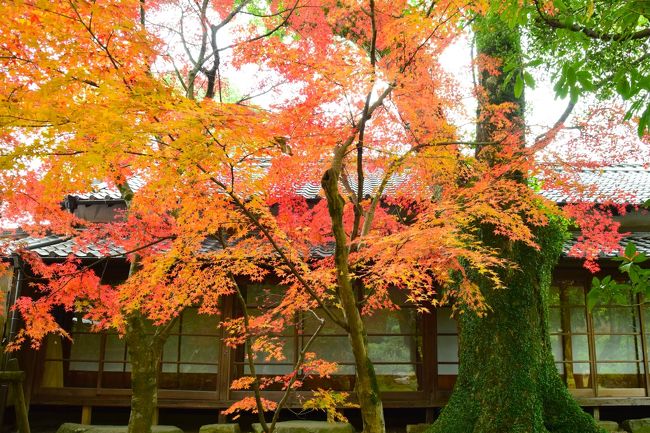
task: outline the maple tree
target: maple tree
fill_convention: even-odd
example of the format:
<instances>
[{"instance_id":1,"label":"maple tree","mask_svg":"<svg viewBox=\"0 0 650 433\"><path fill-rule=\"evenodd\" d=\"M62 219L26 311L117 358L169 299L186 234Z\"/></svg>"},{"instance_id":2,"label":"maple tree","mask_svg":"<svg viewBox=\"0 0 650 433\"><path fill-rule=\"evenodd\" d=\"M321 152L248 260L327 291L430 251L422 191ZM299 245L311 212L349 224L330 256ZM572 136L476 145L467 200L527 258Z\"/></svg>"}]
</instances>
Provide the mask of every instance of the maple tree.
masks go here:
<instances>
[{"instance_id":1,"label":"maple tree","mask_svg":"<svg viewBox=\"0 0 650 433\"><path fill-rule=\"evenodd\" d=\"M278 411L267 426L263 413L284 404L263 399L259 391L272 384L255 374L256 350L275 360L283 356L275 334L294 323L297 312L311 312L343 329L349 338L356 366L356 393L366 432L384 432L383 409L366 336L365 317L380 309L398 309L388 290L399 289L422 311L446 303L480 318L488 313L485 286L502 288L516 263L485 235L486 230L533 252L544 246L536 234L562 213L522 182L523 173L544 174L549 184L557 177L548 165L538 166L533 156L551 144L555 130L525 149L517 78L511 81L505 100L481 104L477 139L465 142L449 116L461 102L453 78L439 65L440 55L471 22L488 11L491 2L318 2L208 2L154 1L52 2L11 0L0 29L0 60L4 68L0 110L2 218L35 236L50 233L75 236L78 248L109 243L122 248L132 264L128 278L117 287L103 284L92 268L72 259L46 267L34 253L16 250L34 272L48 280L38 286L41 297L21 299L16 306L27 324L15 344L27 339L37 343L49 332L65 334L50 312L58 305L81 313L99 329L115 328L126 337L131 355L133 392L130 432L149 432L156 401L156 373L164 342L179 313L187 306L201 305L201 312L217 315L221 296L237 296L244 317L222 318L228 344L246 346L250 376L232 383L235 388L255 390L253 396L235 404L229 411L256 410L266 431L272 431ZM90 190L98 179L119 190L129 207L111 223L87 222L60 208L65 195ZM239 283L275 279L286 293L282 302L250 315ZM278 379L287 392L300 385L299 374L331 374L331 366L304 350L291 373ZM250 64L269 74L251 85L250 93L237 99L221 72ZM478 100L490 101L490 92L498 91L503 62L491 52L477 59L483 85ZM275 95L274 101L264 108L254 104L256 95ZM220 248L207 252L200 249L207 238L217 239ZM136 192L127 185L134 176L144 181ZM314 247L329 247L327 258L313 255ZM308 193L319 179L323 194ZM620 235L598 241L614 245Z\"/></svg>"}]
</instances>

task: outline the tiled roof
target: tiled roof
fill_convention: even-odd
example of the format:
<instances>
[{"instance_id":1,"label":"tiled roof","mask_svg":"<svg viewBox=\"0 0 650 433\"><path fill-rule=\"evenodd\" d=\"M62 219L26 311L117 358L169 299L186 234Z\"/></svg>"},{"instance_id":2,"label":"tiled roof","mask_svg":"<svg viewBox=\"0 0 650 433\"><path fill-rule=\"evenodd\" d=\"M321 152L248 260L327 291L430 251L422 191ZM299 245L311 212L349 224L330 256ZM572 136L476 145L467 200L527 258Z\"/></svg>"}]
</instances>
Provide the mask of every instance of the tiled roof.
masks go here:
<instances>
[{"instance_id":1,"label":"tiled roof","mask_svg":"<svg viewBox=\"0 0 650 433\"><path fill-rule=\"evenodd\" d=\"M369 174L364 180L363 191L364 197L373 196L378 190L383 179L383 172L380 171ZM314 183L309 183L297 188L296 193L301 196L307 199L315 199L322 195L320 184ZM388 181L384 193L386 195L392 195L402 183L408 180L408 176L404 174L399 174L397 175L393 175ZM351 189L356 192L358 187L357 179L351 178L349 182Z\"/></svg>"},{"instance_id":2,"label":"tiled roof","mask_svg":"<svg viewBox=\"0 0 650 433\"><path fill-rule=\"evenodd\" d=\"M98 182L94 187L92 192L71 194L81 201L119 201L122 199L119 191L117 188L109 187L106 183ZM141 177L134 177L127 180L127 183L130 189L135 192L143 186L144 186L145 182Z\"/></svg>"},{"instance_id":3,"label":"tiled roof","mask_svg":"<svg viewBox=\"0 0 650 433\"><path fill-rule=\"evenodd\" d=\"M547 198L561 204L575 202L577 198L587 201L609 201L641 204L650 199L650 169L638 164L620 164L607 167L594 169L583 169L579 176L581 183L587 187L588 193L578 194L569 194L566 190L554 189L546 189L542 186L541 194ZM98 183L93 192L72 194L80 201L93 200L119 201L122 197L117 189L108 187L105 183ZM367 176L364 182L364 196L374 195L379 187L383 174L380 170ZM308 183L296 188L296 193L308 199L315 199L322 195L320 183ZM408 181L408 175L402 174L390 177L384 194L390 195L395 192L402 183ZM134 191L140 189L146 182L140 177L135 177L128 180L129 187ZM350 179L350 185L355 192L357 187L356 179Z\"/></svg>"},{"instance_id":4,"label":"tiled roof","mask_svg":"<svg viewBox=\"0 0 650 433\"><path fill-rule=\"evenodd\" d=\"M115 188L110 187L105 183L97 183L93 192L72 194L78 201L121 201L121 193ZM369 175L364 182L364 196L373 195L378 189L382 180L383 173L376 172ZM296 188L296 193L301 196L307 199L314 199L320 197L321 186L317 183L308 183ZM389 179L385 190L385 194L389 194L394 193L398 186L407 179L407 175L395 175ZM128 180L129 187L135 192L142 187L146 183L141 177L136 177ZM351 188L356 192L357 186L356 179L351 179L350 184Z\"/></svg>"},{"instance_id":5,"label":"tiled roof","mask_svg":"<svg viewBox=\"0 0 650 433\"><path fill-rule=\"evenodd\" d=\"M579 173L580 183L587 187L584 193L569 194L565 191L557 189L543 189L541 193L547 198L560 204L564 204L579 201L589 201L602 202L609 201L617 203L643 204L650 199L650 169L638 164L620 164L596 169L584 169Z\"/></svg>"},{"instance_id":6,"label":"tiled roof","mask_svg":"<svg viewBox=\"0 0 650 433\"><path fill-rule=\"evenodd\" d=\"M581 180L587 185L594 185L598 199L620 197L620 192L625 191L636 199L633 203L643 203L650 199L650 170L640 165L618 165L599 169L586 169L582 171ZM19 241L14 241L13 250L22 247L36 252L44 258L63 258L73 254L81 258L99 258L105 255L119 256L124 254L124 249L107 244L96 246L86 246L79 248L74 239L67 237L47 236L43 238L22 237ZM118 191L107 187L105 184L98 184L95 192L75 195L78 200L104 200L111 201L120 200L120 195ZM638 250L650 255L650 233L637 232L622 241L620 245L624 248L628 240L634 241ZM298 194L308 199L314 199L321 195L320 184L310 183L297 189ZM364 183L364 195L370 195L376 192L381 180L382 173L378 172L374 175L368 176ZM563 192L552 190L542 190L543 195L559 203L571 202L574 198ZM325 258L333 253L333 245L320 245L312 248L311 254L315 258ZM398 175L389 180L386 190L386 194L391 194L407 179L407 175ZM215 251L221 248L214 238L206 238L201 248L201 252ZM130 188L136 191L144 185L142 178L133 178L128 181ZM574 239L565 244L564 253L566 254L575 243ZM356 190L356 182L351 181L351 187ZM612 256L615 254L608 254L604 256Z\"/></svg>"},{"instance_id":7,"label":"tiled roof","mask_svg":"<svg viewBox=\"0 0 650 433\"><path fill-rule=\"evenodd\" d=\"M635 232L621 240L619 244L622 251L624 250L629 241L634 243L638 251L650 256L650 232ZM577 240L574 237L565 243L563 247L563 255L568 257L568 253L572 247L576 244ZM614 257L618 255L618 251L610 251L612 252L601 253L601 257L606 258Z\"/></svg>"},{"instance_id":8,"label":"tiled roof","mask_svg":"<svg viewBox=\"0 0 650 433\"><path fill-rule=\"evenodd\" d=\"M90 259L108 256L115 257L123 257L125 250L120 247L106 243L99 246L89 245L80 248L73 238L50 235L43 238L26 237L13 242L11 249L16 250L22 248L36 252L43 258L58 259L65 258L73 254L78 257ZM624 250L627 243L631 241L635 243L637 250L650 256L650 232L636 232L620 241L620 246ZM334 245L330 243L322 245L314 246L311 250L311 256L316 259L320 259L331 256L334 252ZM215 238L209 237L203 241L199 252L204 253L221 250L221 246ZM575 238L566 242L563 249L563 255L567 257L569 250L577 243ZM603 258L617 256L615 252L602 254Z\"/></svg>"},{"instance_id":9,"label":"tiled roof","mask_svg":"<svg viewBox=\"0 0 650 433\"><path fill-rule=\"evenodd\" d=\"M5 238L4 241L9 243L8 251L15 251L19 249L25 249L36 252L40 256L44 258L65 258L71 255L74 255L80 258L101 258L106 256L117 257L124 257L125 251L122 247L106 242L99 245L87 245L81 246L76 242L74 238L54 235L49 235L42 238L29 237L29 236L16 238L15 236ZM221 249L219 242L214 237L208 237L203 241L199 252L204 253ZM164 242L157 245L159 249L165 250L169 243Z\"/></svg>"},{"instance_id":10,"label":"tiled roof","mask_svg":"<svg viewBox=\"0 0 650 433\"><path fill-rule=\"evenodd\" d=\"M9 246L10 251L22 248L35 252L44 258L63 258L74 255L80 258L99 258L107 256L113 256L118 257L124 255L124 250L120 247L111 244L107 242L100 245L87 245L81 246L71 237L67 237L51 235L41 238L27 237L11 242Z\"/></svg>"}]
</instances>

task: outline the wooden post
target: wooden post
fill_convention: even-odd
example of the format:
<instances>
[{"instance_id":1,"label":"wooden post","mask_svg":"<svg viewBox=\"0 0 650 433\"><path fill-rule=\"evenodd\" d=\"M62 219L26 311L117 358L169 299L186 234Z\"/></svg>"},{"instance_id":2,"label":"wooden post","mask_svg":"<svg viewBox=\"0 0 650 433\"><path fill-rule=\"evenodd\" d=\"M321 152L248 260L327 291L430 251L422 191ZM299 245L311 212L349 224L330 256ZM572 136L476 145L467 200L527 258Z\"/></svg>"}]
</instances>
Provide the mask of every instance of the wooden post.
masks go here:
<instances>
[{"instance_id":1,"label":"wooden post","mask_svg":"<svg viewBox=\"0 0 650 433\"><path fill-rule=\"evenodd\" d=\"M152 426L157 426L159 423L159 409L160 408L156 407L153 414L152 421Z\"/></svg>"},{"instance_id":2,"label":"wooden post","mask_svg":"<svg viewBox=\"0 0 650 433\"><path fill-rule=\"evenodd\" d=\"M84 406L86 405L82 406L81 419L81 424L84 425L89 425L91 424L92 412L92 407L90 406Z\"/></svg>"},{"instance_id":3,"label":"wooden post","mask_svg":"<svg viewBox=\"0 0 650 433\"><path fill-rule=\"evenodd\" d=\"M18 431L21 433L30 433L30 430L28 418L28 414L25 402L25 398L22 385L26 374L22 371L0 371L0 382L9 383L12 388L14 395L14 404L16 415L16 419L18 426Z\"/></svg>"},{"instance_id":4,"label":"wooden post","mask_svg":"<svg viewBox=\"0 0 650 433\"><path fill-rule=\"evenodd\" d=\"M19 381L13 383L13 387L15 399L15 406L16 418L18 426L19 433L30 433L30 428L29 424L28 415L22 383L24 379L24 372L23 374L23 378Z\"/></svg>"},{"instance_id":5,"label":"wooden post","mask_svg":"<svg viewBox=\"0 0 650 433\"><path fill-rule=\"evenodd\" d=\"M220 424L224 424L228 422L226 415L220 410L218 413L218 418L217 422Z\"/></svg>"},{"instance_id":6,"label":"wooden post","mask_svg":"<svg viewBox=\"0 0 650 433\"><path fill-rule=\"evenodd\" d=\"M600 419L600 407L594 407L593 410L593 416L596 421L599 421Z\"/></svg>"},{"instance_id":7,"label":"wooden post","mask_svg":"<svg viewBox=\"0 0 650 433\"><path fill-rule=\"evenodd\" d=\"M432 424L435 420L437 418L435 412L435 408L430 407L425 409L425 422L428 424Z\"/></svg>"}]
</instances>

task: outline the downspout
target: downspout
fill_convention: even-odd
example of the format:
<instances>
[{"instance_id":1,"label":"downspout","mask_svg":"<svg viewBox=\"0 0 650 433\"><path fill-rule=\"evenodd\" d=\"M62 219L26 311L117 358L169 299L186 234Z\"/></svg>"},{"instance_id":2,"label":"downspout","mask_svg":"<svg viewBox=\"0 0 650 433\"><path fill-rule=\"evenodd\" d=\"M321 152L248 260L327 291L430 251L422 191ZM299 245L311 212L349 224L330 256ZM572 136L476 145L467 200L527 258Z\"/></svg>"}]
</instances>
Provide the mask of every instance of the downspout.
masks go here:
<instances>
[{"instance_id":1,"label":"downspout","mask_svg":"<svg viewBox=\"0 0 650 433\"><path fill-rule=\"evenodd\" d=\"M5 308L8 313L10 310L11 318L7 322L9 325L9 334L6 333L6 325L2 341L2 346L4 346L15 337L18 327L19 318L17 312L11 309L15 304L19 295L20 295L23 278L23 271L20 263L20 259L17 255L13 255L14 275L15 283L12 291L10 291ZM6 368L6 360L8 358L3 351L3 357L2 368Z\"/></svg>"},{"instance_id":2,"label":"downspout","mask_svg":"<svg viewBox=\"0 0 650 433\"><path fill-rule=\"evenodd\" d=\"M23 277L23 271L20 265L20 258L16 255L12 255L14 270L12 285L12 289L10 290L5 303L5 311L9 314L5 322L0 347L2 351L0 355L0 370L6 370L9 357L4 349L9 341L13 339L17 332L19 319L16 311L11 310L20 294ZM8 395L8 385L3 383L0 387L0 429L4 427L4 416L6 408Z\"/></svg>"}]
</instances>

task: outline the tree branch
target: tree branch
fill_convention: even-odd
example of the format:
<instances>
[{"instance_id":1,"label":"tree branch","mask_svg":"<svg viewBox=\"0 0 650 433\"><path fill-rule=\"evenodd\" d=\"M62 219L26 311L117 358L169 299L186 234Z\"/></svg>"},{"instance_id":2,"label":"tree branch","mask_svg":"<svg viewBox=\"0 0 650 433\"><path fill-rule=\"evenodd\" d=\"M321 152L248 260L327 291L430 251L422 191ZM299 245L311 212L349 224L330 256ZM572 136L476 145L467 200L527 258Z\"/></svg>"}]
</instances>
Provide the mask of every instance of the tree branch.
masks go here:
<instances>
[{"instance_id":1,"label":"tree branch","mask_svg":"<svg viewBox=\"0 0 650 433\"><path fill-rule=\"evenodd\" d=\"M592 39L595 39L608 42L613 41L617 42L631 40L645 39L650 37L650 28L647 28L630 33L604 33L591 28L573 23L573 24L564 23L557 19L549 16L542 11L539 0L534 1L536 10L540 18L550 27L556 29L563 29L578 33L581 33Z\"/></svg>"}]
</instances>

